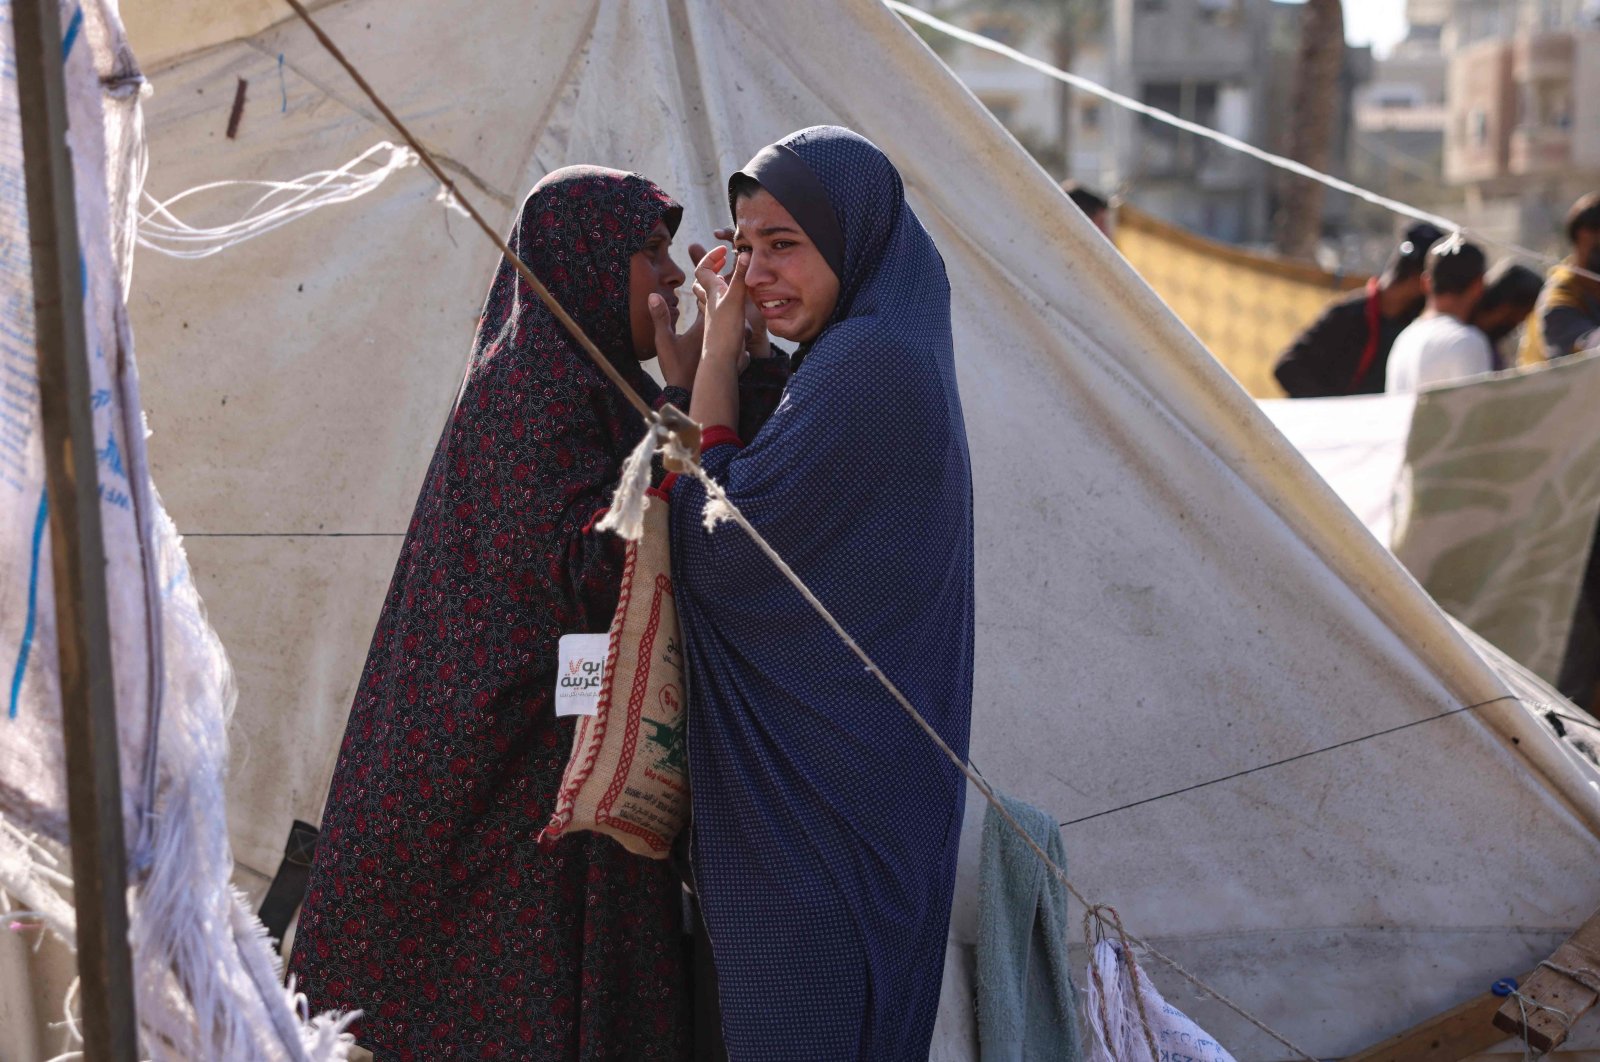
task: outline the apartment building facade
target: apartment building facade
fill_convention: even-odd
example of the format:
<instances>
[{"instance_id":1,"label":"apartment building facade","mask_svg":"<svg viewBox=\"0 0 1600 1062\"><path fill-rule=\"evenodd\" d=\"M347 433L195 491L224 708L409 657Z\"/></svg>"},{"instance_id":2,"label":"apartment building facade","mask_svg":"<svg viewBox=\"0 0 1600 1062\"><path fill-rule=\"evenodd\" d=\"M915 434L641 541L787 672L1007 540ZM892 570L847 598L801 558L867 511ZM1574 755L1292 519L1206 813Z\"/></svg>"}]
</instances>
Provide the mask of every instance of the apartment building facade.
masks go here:
<instances>
[{"instance_id":1,"label":"apartment building facade","mask_svg":"<svg viewBox=\"0 0 1600 1062\"><path fill-rule=\"evenodd\" d=\"M1581 194L1600 189L1600 12L1590 0L1455 0L1445 39L1450 50L1443 166L1445 179L1467 191L1465 222L1488 235L1554 252L1563 250L1560 218L1567 205Z\"/></svg>"}]
</instances>

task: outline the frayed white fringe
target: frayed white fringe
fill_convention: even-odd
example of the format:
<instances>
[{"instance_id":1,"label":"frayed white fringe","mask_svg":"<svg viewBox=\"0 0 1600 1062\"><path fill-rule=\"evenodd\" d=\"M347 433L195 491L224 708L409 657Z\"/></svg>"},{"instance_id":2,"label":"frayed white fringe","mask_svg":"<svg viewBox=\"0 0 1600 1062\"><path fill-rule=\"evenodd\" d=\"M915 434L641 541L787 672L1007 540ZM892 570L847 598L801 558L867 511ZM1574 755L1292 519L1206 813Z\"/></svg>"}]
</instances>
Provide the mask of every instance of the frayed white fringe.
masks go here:
<instances>
[{"instance_id":1,"label":"frayed white fringe","mask_svg":"<svg viewBox=\"0 0 1600 1062\"><path fill-rule=\"evenodd\" d=\"M697 472L696 478L704 485L707 493L707 499L703 509L702 522L706 532L714 532L721 523L735 521L735 511L721 486L702 472Z\"/></svg>"},{"instance_id":2,"label":"frayed white fringe","mask_svg":"<svg viewBox=\"0 0 1600 1062\"><path fill-rule=\"evenodd\" d=\"M71 887L71 878L60 870L62 856L51 842L21 830L0 815L0 889L20 903L25 910L70 947L75 945L75 912L66 896Z\"/></svg>"},{"instance_id":3,"label":"frayed white fringe","mask_svg":"<svg viewBox=\"0 0 1600 1062\"><path fill-rule=\"evenodd\" d=\"M1125 954L1117 942L1104 939L1094 946L1087 978L1085 1015L1093 1035L1087 1045L1086 1062L1158 1062L1152 1059L1151 1040L1155 1043L1164 1062L1169 1054L1179 1057L1169 1046L1182 1045L1182 1056L1197 1062L1235 1062L1231 1055L1181 1011L1166 1002L1131 954ZM1139 1005L1151 1024L1147 1035Z\"/></svg>"},{"instance_id":4,"label":"frayed white fringe","mask_svg":"<svg viewBox=\"0 0 1600 1062\"><path fill-rule=\"evenodd\" d=\"M1150 1051L1140 1019L1130 967L1134 960L1130 954L1124 963L1118 944L1105 939L1095 946L1087 979L1086 1018L1093 1034L1087 1056L1088 1062L1150 1062Z\"/></svg>"},{"instance_id":5,"label":"frayed white fringe","mask_svg":"<svg viewBox=\"0 0 1600 1062\"><path fill-rule=\"evenodd\" d=\"M262 926L231 883L233 864L225 814L226 727L234 704L231 670L187 572L187 562L170 519L161 511L157 526L162 584L172 588L163 602L166 696L159 742L159 781L149 871L129 889L130 939L143 1056L154 1062L191 1062L198 1059L257 1062L344 1062L354 1041L347 1028L360 1014L310 1016L304 996L283 985L281 965ZM65 896L71 885L53 848L0 819L0 885L70 946L75 936L73 909Z\"/></svg>"},{"instance_id":6,"label":"frayed white fringe","mask_svg":"<svg viewBox=\"0 0 1600 1062\"><path fill-rule=\"evenodd\" d=\"M164 603L167 697L160 737L161 788L157 806L151 870L135 892L131 932L140 1014L152 1062L213 1058L329 1062L346 1059L353 1039L344 1031L354 1016L301 1021L296 995L282 985L282 968L265 932L231 882L233 863L225 816L226 727L236 701L230 666L190 579L174 526L162 511L159 530L163 584L175 587Z\"/></svg>"},{"instance_id":7,"label":"frayed white fringe","mask_svg":"<svg viewBox=\"0 0 1600 1062\"><path fill-rule=\"evenodd\" d=\"M669 437L665 427L657 420L650 424L645 435L629 455L623 467L621 478L610 507L605 516L596 525L598 529L613 532L626 541L635 542L642 536L644 514L650 503L648 493L654 455L663 438Z\"/></svg>"}]
</instances>

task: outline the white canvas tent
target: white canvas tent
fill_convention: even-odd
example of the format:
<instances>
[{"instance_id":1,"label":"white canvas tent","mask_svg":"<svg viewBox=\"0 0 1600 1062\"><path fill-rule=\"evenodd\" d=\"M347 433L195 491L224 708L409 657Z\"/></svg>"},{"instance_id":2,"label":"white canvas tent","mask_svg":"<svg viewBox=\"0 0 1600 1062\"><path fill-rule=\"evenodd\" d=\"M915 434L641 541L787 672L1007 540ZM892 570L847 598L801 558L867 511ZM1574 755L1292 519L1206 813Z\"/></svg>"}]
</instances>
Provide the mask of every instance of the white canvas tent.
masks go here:
<instances>
[{"instance_id":1,"label":"white canvas tent","mask_svg":"<svg viewBox=\"0 0 1600 1062\"><path fill-rule=\"evenodd\" d=\"M683 235L694 239L724 220L723 178L760 146L797 127L831 120L860 130L895 159L952 275L958 359L977 478L979 647L973 758L996 787L1060 815L1076 884L1226 994L1322 1058L1350 1053L1531 967L1600 904L1600 775L1553 738L1482 658L1057 189L911 32L874 0L813 4L700 0L486 0L406 4L337 0L317 12L330 33L499 223L544 171L583 160L644 171L687 204ZM270 876L293 817L316 820L360 664L414 494L456 385L493 256L416 168L394 175L380 190L198 263L139 255L130 305L142 352L155 479L183 533L198 584L239 676L229 816L242 870ZM125 17L155 91L146 104L151 191L159 197L223 178L281 179L339 165L391 134L307 32L271 2L132 4ZM973 1059L969 982L980 804L972 799L936 1058ZM1286 1049L1155 967L1162 990L1242 1059L1284 1059ZM1347 742L1343 747L1160 800L1150 798ZM1485 707L1358 742L1361 737L1482 701ZM236 139L224 135L240 78L249 84ZM1600 1038L1581 1028L1573 1047L1600 1052Z\"/></svg>"}]
</instances>

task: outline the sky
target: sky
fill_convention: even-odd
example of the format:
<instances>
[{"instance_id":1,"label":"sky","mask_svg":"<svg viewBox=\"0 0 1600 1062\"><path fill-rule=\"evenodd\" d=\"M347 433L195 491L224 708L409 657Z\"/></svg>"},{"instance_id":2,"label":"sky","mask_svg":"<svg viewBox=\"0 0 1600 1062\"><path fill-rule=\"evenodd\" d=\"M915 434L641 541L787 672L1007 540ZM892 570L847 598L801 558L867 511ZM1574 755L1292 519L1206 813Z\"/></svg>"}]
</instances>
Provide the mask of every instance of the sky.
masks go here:
<instances>
[{"instance_id":1,"label":"sky","mask_svg":"<svg viewBox=\"0 0 1600 1062\"><path fill-rule=\"evenodd\" d=\"M1404 4L1397 0L1344 0L1347 41L1353 45L1370 44L1381 54L1386 53L1392 45L1403 37L1405 32Z\"/></svg>"}]
</instances>

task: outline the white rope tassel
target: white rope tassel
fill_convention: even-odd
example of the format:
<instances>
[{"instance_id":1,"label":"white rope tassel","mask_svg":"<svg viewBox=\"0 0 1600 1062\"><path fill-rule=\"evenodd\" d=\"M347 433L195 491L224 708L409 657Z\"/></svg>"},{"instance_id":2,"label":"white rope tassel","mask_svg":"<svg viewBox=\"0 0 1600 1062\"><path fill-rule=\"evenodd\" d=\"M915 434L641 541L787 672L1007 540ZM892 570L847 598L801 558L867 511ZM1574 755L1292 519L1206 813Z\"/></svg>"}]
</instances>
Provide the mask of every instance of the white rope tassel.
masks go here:
<instances>
[{"instance_id":1,"label":"white rope tassel","mask_svg":"<svg viewBox=\"0 0 1600 1062\"><path fill-rule=\"evenodd\" d=\"M662 439L668 437L665 427L658 421L653 421L644 436L630 454L623 467L621 478L609 510L596 526L600 530L613 532L626 541L636 541L643 535L643 516L649 504L648 490L650 485L653 456Z\"/></svg>"},{"instance_id":2,"label":"white rope tassel","mask_svg":"<svg viewBox=\"0 0 1600 1062\"><path fill-rule=\"evenodd\" d=\"M418 156L411 150L383 140L335 170L314 172L289 181L225 180L199 185L159 202L147 192L143 195L148 208L138 219L137 239L141 246L178 259L196 259L211 256L284 225L322 207L357 199L379 188L394 172L418 164ZM173 213L173 206L198 194L231 188L254 188L262 191L237 220L216 226L193 226ZM388 151L388 158L380 164L374 157ZM378 168L359 172L366 165L374 165Z\"/></svg>"},{"instance_id":3,"label":"white rope tassel","mask_svg":"<svg viewBox=\"0 0 1600 1062\"><path fill-rule=\"evenodd\" d=\"M1134 995L1136 991L1129 973L1129 964L1134 960L1130 954L1124 962L1117 942L1102 940L1094 947L1089 974L1085 1011L1093 1036L1087 1055L1089 1062L1144 1062L1150 1054Z\"/></svg>"},{"instance_id":4,"label":"white rope tassel","mask_svg":"<svg viewBox=\"0 0 1600 1062\"><path fill-rule=\"evenodd\" d=\"M722 487L705 472L698 462L697 456L681 444L676 435L666 433L661 447L662 453L667 463L685 469L686 473L701 483L707 492L707 496L702 515L702 523L707 532L713 531L723 522L736 522L737 513Z\"/></svg>"},{"instance_id":5,"label":"white rope tassel","mask_svg":"<svg viewBox=\"0 0 1600 1062\"><path fill-rule=\"evenodd\" d=\"M704 506L702 521L707 533L715 531L718 526L725 522L735 522L735 510L722 487L708 476L702 475L698 477L707 490L707 500Z\"/></svg>"}]
</instances>

